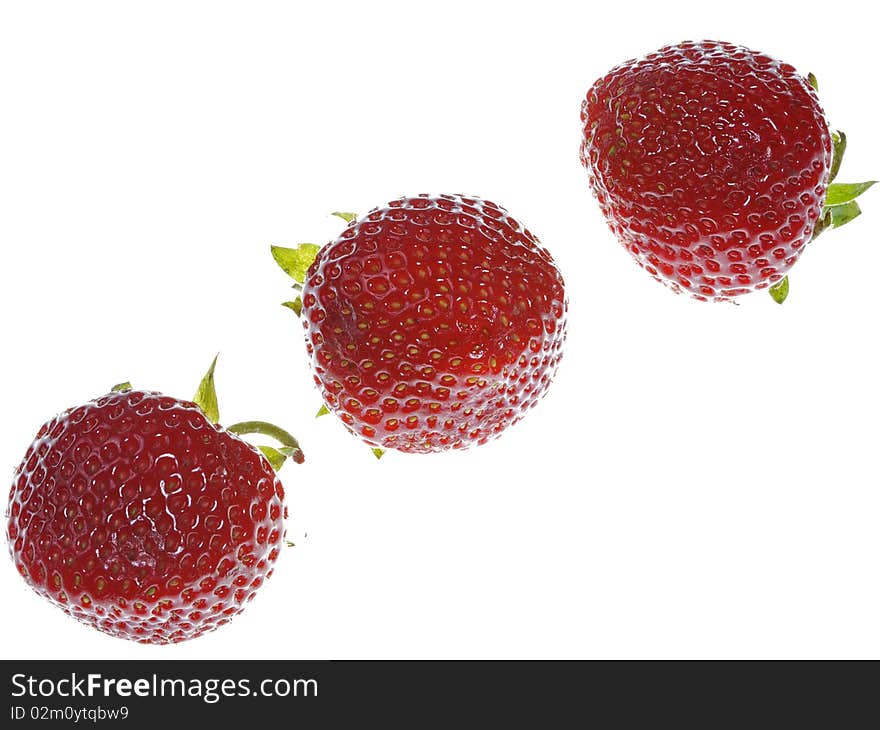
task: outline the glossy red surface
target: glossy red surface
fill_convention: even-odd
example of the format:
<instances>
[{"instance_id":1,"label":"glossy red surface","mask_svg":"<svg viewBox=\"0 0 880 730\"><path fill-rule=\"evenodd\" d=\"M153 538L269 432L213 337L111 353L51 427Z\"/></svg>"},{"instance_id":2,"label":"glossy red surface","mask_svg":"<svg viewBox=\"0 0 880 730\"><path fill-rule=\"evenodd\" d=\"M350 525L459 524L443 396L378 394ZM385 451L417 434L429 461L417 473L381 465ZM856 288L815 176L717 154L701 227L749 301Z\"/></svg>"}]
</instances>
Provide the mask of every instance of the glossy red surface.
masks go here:
<instances>
[{"instance_id":1,"label":"glossy red surface","mask_svg":"<svg viewBox=\"0 0 880 730\"><path fill-rule=\"evenodd\" d=\"M686 291L698 299L724 300L772 285L791 268L810 239L824 202L831 158L829 129L814 90L792 67L760 53L727 43L707 41L665 47L647 56L616 67L592 86L582 106L583 138L580 157L589 172L591 187L613 232L638 263L659 280L677 291Z\"/></svg>"},{"instance_id":2,"label":"glossy red surface","mask_svg":"<svg viewBox=\"0 0 880 730\"><path fill-rule=\"evenodd\" d=\"M7 536L13 559L21 575L36 590L76 618L106 633L147 643L170 643L196 637L221 625L240 612L271 572L283 540L285 511L282 485L259 452L236 436L210 424L196 405L150 392L126 391L107 395L57 416L42 427L15 474L10 494Z\"/></svg>"},{"instance_id":3,"label":"glossy red surface","mask_svg":"<svg viewBox=\"0 0 880 730\"><path fill-rule=\"evenodd\" d=\"M440 451L483 443L514 423L545 394L559 363L565 336L566 302L562 278L551 257L534 236L503 209L485 200L448 195L398 199L354 221L337 239L321 249L307 277L303 293L303 320L316 381L327 404L355 434L372 445L409 452Z\"/></svg>"}]
</instances>

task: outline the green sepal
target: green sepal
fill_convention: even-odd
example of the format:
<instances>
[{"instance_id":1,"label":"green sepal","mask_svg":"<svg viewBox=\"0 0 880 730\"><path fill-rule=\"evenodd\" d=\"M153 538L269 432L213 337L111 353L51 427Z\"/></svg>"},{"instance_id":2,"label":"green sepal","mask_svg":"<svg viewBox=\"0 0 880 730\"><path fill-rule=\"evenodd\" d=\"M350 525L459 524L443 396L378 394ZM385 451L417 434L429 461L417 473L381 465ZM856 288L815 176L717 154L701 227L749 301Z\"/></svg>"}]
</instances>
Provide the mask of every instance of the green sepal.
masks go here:
<instances>
[{"instance_id":1,"label":"green sepal","mask_svg":"<svg viewBox=\"0 0 880 730\"><path fill-rule=\"evenodd\" d=\"M813 241L823 232L831 226L831 216L830 209L823 209L821 217L817 221L810 240Z\"/></svg>"},{"instance_id":2,"label":"green sepal","mask_svg":"<svg viewBox=\"0 0 880 730\"><path fill-rule=\"evenodd\" d=\"M303 243L294 248L289 248L278 246L271 246L271 253L277 264L298 283L304 283L307 271L315 259L320 248L317 244L309 243Z\"/></svg>"},{"instance_id":3,"label":"green sepal","mask_svg":"<svg viewBox=\"0 0 880 730\"><path fill-rule=\"evenodd\" d=\"M377 460L382 458L385 454L385 450L381 448L375 447L371 447L371 451Z\"/></svg>"},{"instance_id":4,"label":"green sepal","mask_svg":"<svg viewBox=\"0 0 880 730\"><path fill-rule=\"evenodd\" d=\"M300 317L302 312L303 306L302 300L300 296L298 296L292 301L287 301L282 303L282 305L290 309L295 313L297 317Z\"/></svg>"},{"instance_id":5,"label":"green sepal","mask_svg":"<svg viewBox=\"0 0 880 730\"><path fill-rule=\"evenodd\" d=\"M875 184L878 181L868 181L860 183L834 183L829 185L827 191L824 206L828 208L850 202L858 197Z\"/></svg>"},{"instance_id":6,"label":"green sepal","mask_svg":"<svg viewBox=\"0 0 880 730\"><path fill-rule=\"evenodd\" d=\"M259 445L257 447L264 455L272 467L276 472L280 470L286 460L287 456L274 447Z\"/></svg>"},{"instance_id":7,"label":"green sepal","mask_svg":"<svg viewBox=\"0 0 880 730\"><path fill-rule=\"evenodd\" d=\"M809 84L814 90L818 92L819 88L818 81L815 75L810 71L807 76L807 80Z\"/></svg>"},{"instance_id":8,"label":"green sepal","mask_svg":"<svg viewBox=\"0 0 880 730\"><path fill-rule=\"evenodd\" d=\"M856 201L853 200L843 204L832 206L829 210L832 228L838 228L846 224L861 214L861 209Z\"/></svg>"},{"instance_id":9,"label":"green sepal","mask_svg":"<svg viewBox=\"0 0 880 730\"><path fill-rule=\"evenodd\" d=\"M332 215L342 219L347 223L351 223L353 221L357 219L357 214L352 212L343 212L337 211L332 213Z\"/></svg>"},{"instance_id":10,"label":"green sepal","mask_svg":"<svg viewBox=\"0 0 880 730\"><path fill-rule=\"evenodd\" d=\"M219 354L213 360L207 372L200 383L196 392L193 397L193 401L203 412L209 421L215 424L219 422L219 410L214 380L214 372Z\"/></svg>"},{"instance_id":11,"label":"green sepal","mask_svg":"<svg viewBox=\"0 0 880 730\"><path fill-rule=\"evenodd\" d=\"M839 130L831 132L832 146L832 161L829 176L829 183L833 182L839 171L846 149L847 139L844 132Z\"/></svg>"},{"instance_id":12,"label":"green sepal","mask_svg":"<svg viewBox=\"0 0 880 730\"><path fill-rule=\"evenodd\" d=\"M111 388L111 392L121 392L125 391L132 390L132 386L130 382L126 381L125 382L119 383L115 385Z\"/></svg>"},{"instance_id":13,"label":"green sepal","mask_svg":"<svg viewBox=\"0 0 880 730\"><path fill-rule=\"evenodd\" d=\"M315 418L317 418L321 417L330 413L329 409L324 405L322 404L315 416Z\"/></svg>"},{"instance_id":14,"label":"green sepal","mask_svg":"<svg viewBox=\"0 0 880 730\"><path fill-rule=\"evenodd\" d=\"M781 304L785 301L789 293L789 281L788 276L784 276L781 280L772 285L768 290L771 296L776 303Z\"/></svg>"}]
</instances>

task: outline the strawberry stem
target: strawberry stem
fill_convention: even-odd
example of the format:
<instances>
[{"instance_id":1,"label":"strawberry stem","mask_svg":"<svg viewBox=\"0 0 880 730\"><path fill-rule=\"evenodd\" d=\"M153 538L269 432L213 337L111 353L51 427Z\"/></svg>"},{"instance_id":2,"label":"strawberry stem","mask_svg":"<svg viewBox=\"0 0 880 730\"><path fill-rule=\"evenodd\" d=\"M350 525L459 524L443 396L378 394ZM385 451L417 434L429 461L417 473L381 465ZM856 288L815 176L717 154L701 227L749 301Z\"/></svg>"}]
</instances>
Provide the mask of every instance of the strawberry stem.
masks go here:
<instances>
[{"instance_id":1,"label":"strawberry stem","mask_svg":"<svg viewBox=\"0 0 880 730\"><path fill-rule=\"evenodd\" d=\"M259 434L275 439L285 447L280 452L290 456L297 463L302 463L304 456L297 439L287 431L276 425L263 421L244 421L226 427L226 430L238 435Z\"/></svg>"}]
</instances>

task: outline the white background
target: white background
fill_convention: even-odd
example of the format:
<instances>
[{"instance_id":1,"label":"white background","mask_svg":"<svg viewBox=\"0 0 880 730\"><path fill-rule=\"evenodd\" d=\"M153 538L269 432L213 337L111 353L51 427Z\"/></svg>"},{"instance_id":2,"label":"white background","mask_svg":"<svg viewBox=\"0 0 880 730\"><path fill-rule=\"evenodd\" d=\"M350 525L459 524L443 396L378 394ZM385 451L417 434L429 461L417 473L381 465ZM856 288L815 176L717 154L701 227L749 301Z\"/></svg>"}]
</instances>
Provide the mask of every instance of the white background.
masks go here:
<instances>
[{"instance_id":1,"label":"white background","mask_svg":"<svg viewBox=\"0 0 880 730\"><path fill-rule=\"evenodd\" d=\"M227 627L195 641L172 647L143 647L82 627L28 590L7 559L0 560L4 657L140 658L547 657L879 657L880 651L877 295L879 196L865 194L863 218L811 245L793 271L790 300L781 308L760 292L735 305L704 304L671 294L635 266L604 225L578 160L580 100L592 82L620 61L684 39L716 38L742 43L817 73L827 114L850 136L841 182L879 175L876 39L868 22L829 26L827 4L705 3L440 2L178 2L4 2L0 7L0 316L2 320L0 463L11 475L40 424L58 411L102 394L119 380L189 398L215 351L221 351L217 380L224 422L263 417L286 426L303 441L308 463L284 467L294 542L253 604ZM269 243L326 242L343 226L331 210L363 211L405 193L464 192L498 201L542 238L565 274L570 300L569 342L558 378L539 407L498 441L471 451L426 457L389 454L380 463L332 418L312 419L320 401L309 376L299 324L279 303L289 297L288 280L269 258Z\"/></svg>"}]
</instances>

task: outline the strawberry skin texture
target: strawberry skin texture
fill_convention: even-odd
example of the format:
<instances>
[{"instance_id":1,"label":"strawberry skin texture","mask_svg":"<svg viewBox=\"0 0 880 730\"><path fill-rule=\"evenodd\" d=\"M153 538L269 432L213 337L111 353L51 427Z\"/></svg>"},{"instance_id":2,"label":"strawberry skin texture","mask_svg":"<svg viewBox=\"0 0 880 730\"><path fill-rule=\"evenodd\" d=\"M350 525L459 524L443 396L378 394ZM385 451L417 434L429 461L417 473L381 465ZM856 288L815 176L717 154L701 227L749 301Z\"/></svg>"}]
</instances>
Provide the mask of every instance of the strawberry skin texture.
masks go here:
<instances>
[{"instance_id":1,"label":"strawberry skin texture","mask_svg":"<svg viewBox=\"0 0 880 730\"><path fill-rule=\"evenodd\" d=\"M251 445L208 421L196 405L151 392L125 391L112 393L61 414L42 426L15 474L9 501L7 536L14 564L30 586L74 617L108 634L145 643L166 644L193 638L224 624L241 610L272 571L284 532L283 488L267 461Z\"/></svg>"},{"instance_id":2,"label":"strawberry skin texture","mask_svg":"<svg viewBox=\"0 0 880 730\"><path fill-rule=\"evenodd\" d=\"M514 423L545 394L561 358L567 306L563 280L551 257L535 237L498 205L484 200L454 195L403 197L356 220L334 241L323 247L309 270L303 290L303 323L316 381L328 408L337 414L351 431L371 445L413 453L441 451L484 443Z\"/></svg>"},{"instance_id":3,"label":"strawberry skin texture","mask_svg":"<svg viewBox=\"0 0 880 730\"><path fill-rule=\"evenodd\" d=\"M593 85L582 105L583 137L580 156L589 173L591 186L612 231L641 267L676 291L685 291L700 300L725 300L767 287L781 279L799 257L821 214L829 176L832 146L828 126L814 89L791 66L749 49L723 42L703 41L664 47L656 52L618 66Z\"/></svg>"}]
</instances>

